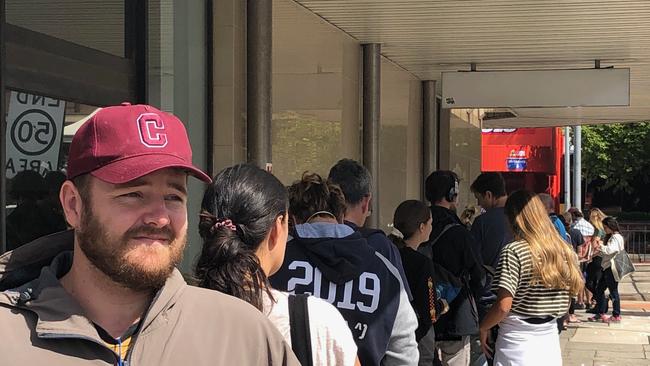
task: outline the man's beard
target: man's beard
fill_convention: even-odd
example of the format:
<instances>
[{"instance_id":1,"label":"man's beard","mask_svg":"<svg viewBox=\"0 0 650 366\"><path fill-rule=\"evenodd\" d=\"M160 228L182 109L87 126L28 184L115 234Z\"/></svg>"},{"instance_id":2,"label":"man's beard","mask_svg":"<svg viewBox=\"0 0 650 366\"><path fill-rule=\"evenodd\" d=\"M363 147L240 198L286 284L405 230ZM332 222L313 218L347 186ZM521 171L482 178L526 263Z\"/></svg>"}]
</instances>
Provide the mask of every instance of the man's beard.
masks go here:
<instances>
[{"instance_id":1,"label":"man's beard","mask_svg":"<svg viewBox=\"0 0 650 366\"><path fill-rule=\"evenodd\" d=\"M154 291L161 288L174 269L181 262L186 239L186 235L182 232L182 237L177 238L172 229L168 226L161 228L155 228L144 225L130 229L118 238L111 238L103 226L91 212L91 208L85 205L82 215L80 229L75 232L80 249L93 265L115 282L134 291ZM168 240L166 248L168 252L166 257L161 259L161 263L157 263L153 268L148 268L139 261L128 260L128 253L139 248L129 244L129 240L145 235L165 236ZM155 255L160 256L158 251ZM167 263L162 263L163 259Z\"/></svg>"}]
</instances>

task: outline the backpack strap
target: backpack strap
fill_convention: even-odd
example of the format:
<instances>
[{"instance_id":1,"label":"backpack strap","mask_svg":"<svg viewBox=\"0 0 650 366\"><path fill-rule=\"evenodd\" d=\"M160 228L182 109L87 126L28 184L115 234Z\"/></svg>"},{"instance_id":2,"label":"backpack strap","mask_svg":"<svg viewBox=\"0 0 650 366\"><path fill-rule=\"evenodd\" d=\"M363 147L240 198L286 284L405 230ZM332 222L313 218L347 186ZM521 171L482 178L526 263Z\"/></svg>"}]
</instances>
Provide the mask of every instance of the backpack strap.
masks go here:
<instances>
[{"instance_id":1,"label":"backpack strap","mask_svg":"<svg viewBox=\"0 0 650 366\"><path fill-rule=\"evenodd\" d=\"M442 231L436 237L420 247L417 251L425 255L430 259L434 258L433 257L432 247L448 230L456 226L461 226L457 223L450 223L443 227Z\"/></svg>"},{"instance_id":2,"label":"backpack strap","mask_svg":"<svg viewBox=\"0 0 650 366\"><path fill-rule=\"evenodd\" d=\"M303 294L291 294L288 298L288 303L292 349L302 366L312 366L313 364L311 344L309 318L307 302L309 295Z\"/></svg>"}]
</instances>

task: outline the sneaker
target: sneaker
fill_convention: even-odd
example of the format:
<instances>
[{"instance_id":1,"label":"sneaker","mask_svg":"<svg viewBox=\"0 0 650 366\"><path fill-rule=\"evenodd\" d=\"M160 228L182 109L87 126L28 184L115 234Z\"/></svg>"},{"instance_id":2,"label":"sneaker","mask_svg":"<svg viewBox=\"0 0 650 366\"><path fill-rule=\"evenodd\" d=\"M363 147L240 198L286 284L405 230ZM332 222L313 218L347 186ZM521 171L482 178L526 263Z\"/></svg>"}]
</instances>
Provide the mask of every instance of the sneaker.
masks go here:
<instances>
[{"instance_id":1,"label":"sneaker","mask_svg":"<svg viewBox=\"0 0 650 366\"><path fill-rule=\"evenodd\" d=\"M619 314L618 316L614 316L610 317L609 321L612 322L619 322L621 321L621 317Z\"/></svg>"},{"instance_id":2,"label":"sneaker","mask_svg":"<svg viewBox=\"0 0 650 366\"><path fill-rule=\"evenodd\" d=\"M598 322L602 320L603 315L599 314L597 314L593 316L588 318L587 320L590 322Z\"/></svg>"},{"instance_id":3,"label":"sneaker","mask_svg":"<svg viewBox=\"0 0 650 366\"><path fill-rule=\"evenodd\" d=\"M607 315L601 315L600 320L601 322L605 323L609 323L612 317Z\"/></svg>"}]
</instances>

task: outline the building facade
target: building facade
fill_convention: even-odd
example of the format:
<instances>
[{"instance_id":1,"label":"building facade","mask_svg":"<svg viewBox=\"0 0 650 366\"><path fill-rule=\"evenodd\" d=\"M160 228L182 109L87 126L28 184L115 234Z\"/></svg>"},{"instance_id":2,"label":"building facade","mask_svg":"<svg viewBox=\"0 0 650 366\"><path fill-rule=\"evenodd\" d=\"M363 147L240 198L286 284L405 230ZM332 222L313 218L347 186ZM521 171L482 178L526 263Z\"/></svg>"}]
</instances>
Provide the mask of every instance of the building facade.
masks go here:
<instances>
[{"instance_id":1,"label":"building facade","mask_svg":"<svg viewBox=\"0 0 650 366\"><path fill-rule=\"evenodd\" d=\"M242 1L238 0L103 0L60 0L55 7L45 0L0 0L0 36L2 48L0 86L4 96L0 115L8 116L1 140L6 168L0 187L3 211L0 227L4 238L12 229L8 217L23 200L13 177L23 170L34 170L42 176L65 169L68 144L80 123L99 107L123 102L148 103L175 114L186 124L193 148L195 164L212 175L226 167L241 162L271 163L273 172L284 184L290 184L306 171L327 175L330 167L340 158L351 158L367 163L373 156L377 206L373 207L372 223L382 229L391 222L394 209L404 199L423 198L423 178L435 168L454 170L462 177L460 207L473 202L468 186L480 170L481 121L475 110L440 110L435 82L424 81L380 53L370 76L366 48L361 42L293 0ZM204 188L198 181L190 184L188 248L181 268L190 272L201 245L197 232L199 203ZM25 124L20 120L21 100L29 99L52 116L53 131L39 130L38 124ZM30 146L44 141L52 158L37 155L38 163L22 162L11 146L21 142ZM369 117L369 108L375 108L374 119ZM48 190L35 183L33 190ZM4 249L14 245L4 240ZM369 129L379 132L369 137ZM21 233L25 238L35 233Z\"/></svg>"}]
</instances>

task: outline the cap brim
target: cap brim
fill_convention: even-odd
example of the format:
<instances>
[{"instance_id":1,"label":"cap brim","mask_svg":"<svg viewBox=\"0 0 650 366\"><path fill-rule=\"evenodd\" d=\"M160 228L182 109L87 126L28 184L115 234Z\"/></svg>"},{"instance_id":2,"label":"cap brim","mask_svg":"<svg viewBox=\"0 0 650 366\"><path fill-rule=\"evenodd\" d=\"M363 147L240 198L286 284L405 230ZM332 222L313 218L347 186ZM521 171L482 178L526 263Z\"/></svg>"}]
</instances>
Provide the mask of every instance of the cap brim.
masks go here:
<instances>
[{"instance_id":1,"label":"cap brim","mask_svg":"<svg viewBox=\"0 0 650 366\"><path fill-rule=\"evenodd\" d=\"M116 184L126 183L162 169L171 168L176 168L184 170L195 177L206 183L210 183L212 181L210 177L202 171L177 156L161 154L149 154L130 157L113 162L91 172L92 175L100 179L109 183Z\"/></svg>"}]
</instances>

